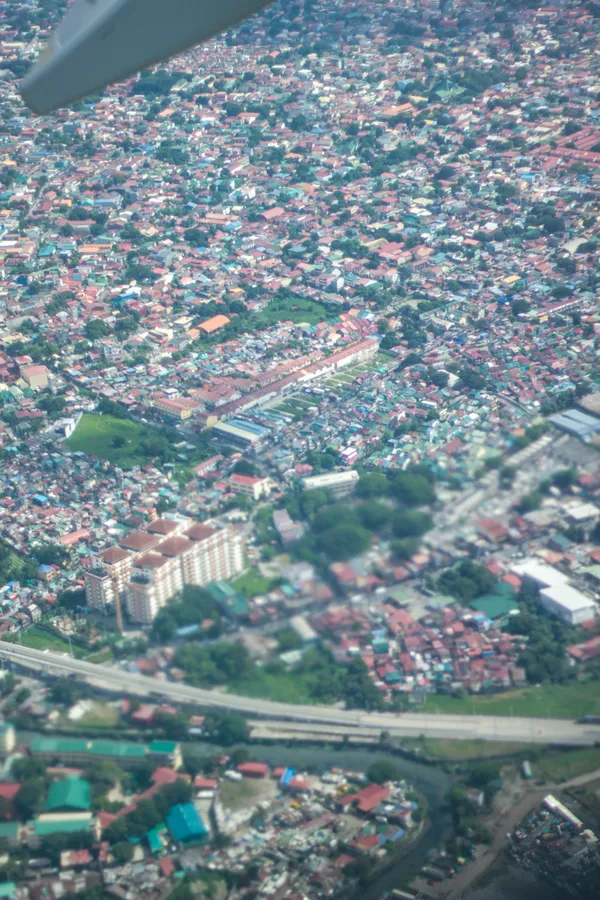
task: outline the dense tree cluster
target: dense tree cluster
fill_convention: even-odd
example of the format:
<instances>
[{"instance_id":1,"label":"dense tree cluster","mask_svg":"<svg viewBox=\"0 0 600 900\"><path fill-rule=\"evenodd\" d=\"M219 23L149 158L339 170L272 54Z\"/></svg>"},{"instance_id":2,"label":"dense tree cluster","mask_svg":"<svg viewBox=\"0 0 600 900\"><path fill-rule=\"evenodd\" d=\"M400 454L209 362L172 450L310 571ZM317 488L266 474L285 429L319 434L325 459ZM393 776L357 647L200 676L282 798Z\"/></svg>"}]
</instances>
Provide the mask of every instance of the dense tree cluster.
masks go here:
<instances>
[{"instance_id":1,"label":"dense tree cluster","mask_svg":"<svg viewBox=\"0 0 600 900\"><path fill-rule=\"evenodd\" d=\"M437 585L440 592L447 594L463 601L468 602L489 592L493 587L495 583L494 577L486 567L477 564L470 560L464 560L454 567L445 571L440 575Z\"/></svg>"},{"instance_id":2,"label":"dense tree cluster","mask_svg":"<svg viewBox=\"0 0 600 900\"><path fill-rule=\"evenodd\" d=\"M191 625L199 625L208 621L213 624L203 627L203 636L208 637L216 637L220 631L220 617L215 600L209 592L200 587L192 585L185 585L179 598L160 610L153 623L150 634L152 640L160 644L168 643L174 636L177 629Z\"/></svg>"},{"instance_id":3,"label":"dense tree cluster","mask_svg":"<svg viewBox=\"0 0 600 900\"><path fill-rule=\"evenodd\" d=\"M511 618L506 629L514 634L527 636L527 644L519 660L520 665L525 667L528 681L535 684L545 682L562 683L575 677L575 672L566 659L566 647L576 639L576 629L547 614L539 604L539 591L534 585L524 582L517 597L520 614Z\"/></svg>"}]
</instances>

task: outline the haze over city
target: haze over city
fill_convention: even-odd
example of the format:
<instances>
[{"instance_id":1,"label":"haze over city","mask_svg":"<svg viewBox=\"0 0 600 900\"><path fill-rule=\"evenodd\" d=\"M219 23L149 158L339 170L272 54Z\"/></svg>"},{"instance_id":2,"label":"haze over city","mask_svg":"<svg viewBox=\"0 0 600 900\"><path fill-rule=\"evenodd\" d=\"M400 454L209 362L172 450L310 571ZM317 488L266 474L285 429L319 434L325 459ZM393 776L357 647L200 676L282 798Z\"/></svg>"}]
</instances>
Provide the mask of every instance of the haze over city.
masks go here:
<instances>
[{"instance_id":1,"label":"haze over city","mask_svg":"<svg viewBox=\"0 0 600 900\"><path fill-rule=\"evenodd\" d=\"M597 3L435 0L428 2L279 2L191 50L162 62L44 117L28 111L18 87L68 8L64 0L10 0L0 11L0 897L145 900L496 899L560 892L587 900L600 888L600 395L599 353L600 7Z\"/></svg>"}]
</instances>

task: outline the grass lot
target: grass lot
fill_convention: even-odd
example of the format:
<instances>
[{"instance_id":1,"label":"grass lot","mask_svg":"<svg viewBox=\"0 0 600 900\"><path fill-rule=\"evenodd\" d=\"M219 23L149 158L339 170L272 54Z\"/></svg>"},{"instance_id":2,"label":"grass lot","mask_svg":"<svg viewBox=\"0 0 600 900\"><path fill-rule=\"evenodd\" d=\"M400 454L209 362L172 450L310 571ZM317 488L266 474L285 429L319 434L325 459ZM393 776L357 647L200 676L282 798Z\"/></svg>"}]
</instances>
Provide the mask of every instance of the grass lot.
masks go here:
<instances>
[{"instance_id":1,"label":"grass lot","mask_svg":"<svg viewBox=\"0 0 600 900\"><path fill-rule=\"evenodd\" d=\"M256 569L251 569L234 580L232 584L235 590L244 595L244 597L249 598L267 593L277 582L274 580L261 576Z\"/></svg>"},{"instance_id":2,"label":"grass lot","mask_svg":"<svg viewBox=\"0 0 600 900\"><path fill-rule=\"evenodd\" d=\"M424 754L437 759L458 762L465 760L474 760L492 757L519 755L524 754L531 749L539 749L539 745L527 744L519 744L512 742L495 741L435 739L426 738L422 740L417 739L401 740L403 746L420 750Z\"/></svg>"},{"instance_id":3,"label":"grass lot","mask_svg":"<svg viewBox=\"0 0 600 900\"><path fill-rule=\"evenodd\" d=\"M111 650L109 648L105 648L92 654L86 658L86 661L97 664L101 664L112 660L113 655Z\"/></svg>"},{"instance_id":4,"label":"grass lot","mask_svg":"<svg viewBox=\"0 0 600 900\"><path fill-rule=\"evenodd\" d=\"M427 697L424 711L432 713L532 716L564 718L572 720L587 714L600 714L600 681L590 681L558 685L549 684L538 687L529 687L501 694L458 698L440 695L432 695Z\"/></svg>"},{"instance_id":5,"label":"grass lot","mask_svg":"<svg viewBox=\"0 0 600 900\"><path fill-rule=\"evenodd\" d=\"M297 323L320 324L332 315L323 304L308 299L290 298L288 299L275 299L261 312L255 318L257 322L257 327L267 327L282 321L291 321Z\"/></svg>"},{"instance_id":6,"label":"grass lot","mask_svg":"<svg viewBox=\"0 0 600 900\"><path fill-rule=\"evenodd\" d=\"M13 644L22 642L22 645L31 649L42 650L48 649L55 652L65 653L69 653L69 644L67 640L56 635L45 632L35 626L22 633L20 641L18 638L12 640ZM72 648L73 655L78 658L82 658L86 655L84 650L73 643Z\"/></svg>"},{"instance_id":7,"label":"grass lot","mask_svg":"<svg viewBox=\"0 0 600 900\"><path fill-rule=\"evenodd\" d=\"M120 714L116 707L107 703L96 702L92 703L89 711L77 721L78 726L80 724L94 728L114 728L118 723L120 719Z\"/></svg>"},{"instance_id":8,"label":"grass lot","mask_svg":"<svg viewBox=\"0 0 600 900\"><path fill-rule=\"evenodd\" d=\"M254 677L240 682L233 682L228 688L230 692L249 697L265 699L296 704L309 704L314 702L302 677L291 673L271 674L258 670Z\"/></svg>"},{"instance_id":9,"label":"grass lot","mask_svg":"<svg viewBox=\"0 0 600 900\"><path fill-rule=\"evenodd\" d=\"M587 747L559 753L544 753L539 760L532 764L532 769L535 777L542 778L552 781L559 782L564 779L568 780L577 776L600 769L600 747Z\"/></svg>"},{"instance_id":10,"label":"grass lot","mask_svg":"<svg viewBox=\"0 0 600 900\"><path fill-rule=\"evenodd\" d=\"M81 452L111 461L123 468L129 468L137 464L142 464L148 461L149 457L142 446L145 441L157 433L152 428L127 419L121 419L108 415L98 415L84 414L76 429L67 442L71 450ZM126 443L122 446L114 446L115 440L118 444L122 438Z\"/></svg>"},{"instance_id":11,"label":"grass lot","mask_svg":"<svg viewBox=\"0 0 600 900\"><path fill-rule=\"evenodd\" d=\"M277 788L275 782L270 779L247 779L237 782L222 779L220 783L220 790L224 807L232 811L247 808L269 797L273 797Z\"/></svg>"}]
</instances>

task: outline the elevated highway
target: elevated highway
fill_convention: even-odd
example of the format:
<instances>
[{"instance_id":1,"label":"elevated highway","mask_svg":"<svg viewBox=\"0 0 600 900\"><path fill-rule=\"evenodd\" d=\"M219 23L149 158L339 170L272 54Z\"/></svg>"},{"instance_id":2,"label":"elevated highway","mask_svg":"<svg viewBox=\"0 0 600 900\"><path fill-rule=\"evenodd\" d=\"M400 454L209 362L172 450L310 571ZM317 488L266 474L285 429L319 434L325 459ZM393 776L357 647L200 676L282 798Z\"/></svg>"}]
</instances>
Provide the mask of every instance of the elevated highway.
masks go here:
<instances>
[{"instance_id":1,"label":"elevated highway","mask_svg":"<svg viewBox=\"0 0 600 900\"><path fill-rule=\"evenodd\" d=\"M581 724L569 720L529 717L433 714L416 712L402 713L369 712L314 705L297 705L235 695L130 673L119 667L98 665L47 651L36 650L0 641L0 659L45 675L77 678L120 695L136 695L186 705L217 709L286 725L288 732L311 724L311 730L327 735L373 735L386 731L396 737L416 737L423 735L433 738L461 739L583 746L600 742L600 727Z\"/></svg>"}]
</instances>

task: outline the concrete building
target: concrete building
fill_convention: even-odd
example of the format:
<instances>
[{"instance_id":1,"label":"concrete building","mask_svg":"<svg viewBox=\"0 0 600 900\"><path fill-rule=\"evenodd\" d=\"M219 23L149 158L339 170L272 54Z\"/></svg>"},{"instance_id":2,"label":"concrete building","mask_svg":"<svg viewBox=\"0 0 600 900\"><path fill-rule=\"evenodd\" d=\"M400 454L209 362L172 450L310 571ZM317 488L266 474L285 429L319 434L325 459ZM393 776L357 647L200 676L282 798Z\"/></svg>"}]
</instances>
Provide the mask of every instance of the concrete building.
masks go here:
<instances>
[{"instance_id":1,"label":"concrete building","mask_svg":"<svg viewBox=\"0 0 600 900\"><path fill-rule=\"evenodd\" d=\"M229 579L242 570L244 563L242 538L231 528L217 529L201 524L194 524L182 535L173 534L154 546L152 550L136 557L131 568L131 578L127 586L127 609L131 619L142 624L150 624L161 608L165 606L174 594L187 584L205 586L211 582Z\"/></svg>"},{"instance_id":2,"label":"concrete building","mask_svg":"<svg viewBox=\"0 0 600 900\"><path fill-rule=\"evenodd\" d=\"M327 490L337 497L348 495L355 487L359 479L358 471L352 470L342 472L334 472L321 475L307 477L303 479L303 485L305 490Z\"/></svg>"},{"instance_id":3,"label":"concrete building","mask_svg":"<svg viewBox=\"0 0 600 900\"><path fill-rule=\"evenodd\" d=\"M117 593L121 600L125 599L127 585L130 580L134 555L120 547L111 547L99 553L94 559L94 567L89 571L85 573L86 602L88 606L103 611L115 602Z\"/></svg>"},{"instance_id":4,"label":"concrete building","mask_svg":"<svg viewBox=\"0 0 600 900\"><path fill-rule=\"evenodd\" d=\"M270 493L272 486L271 480L267 477L255 477L234 473L230 478L230 487L232 492L250 497L256 501Z\"/></svg>"},{"instance_id":5,"label":"concrete building","mask_svg":"<svg viewBox=\"0 0 600 900\"><path fill-rule=\"evenodd\" d=\"M48 381L49 369L44 365L26 365L21 368L21 374L23 378L32 389L45 389L48 385Z\"/></svg>"},{"instance_id":6,"label":"concrete building","mask_svg":"<svg viewBox=\"0 0 600 900\"><path fill-rule=\"evenodd\" d=\"M547 612L560 618L571 625L577 625L594 618L598 612L598 606L596 602L568 584L562 584L551 587L545 588L540 591L540 603Z\"/></svg>"},{"instance_id":7,"label":"concrete building","mask_svg":"<svg viewBox=\"0 0 600 900\"><path fill-rule=\"evenodd\" d=\"M195 410L199 408L199 404L190 398L180 397L170 398L154 397L153 404L158 411L171 418L181 421L189 419Z\"/></svg>"},{"instance_id":8,"label":"concrete building","mask_svg":"<svg viewBox=\"0 0 600 900\"><path fill-rule=\"evenodd\" d=\"M510 567L510 571L523 579L534 582L540 588L545 588L554 587L567 584L569 581L569 577L559 570L532 557Z\"/></svg>"}]
</instances>

